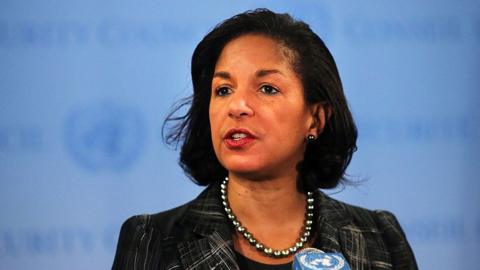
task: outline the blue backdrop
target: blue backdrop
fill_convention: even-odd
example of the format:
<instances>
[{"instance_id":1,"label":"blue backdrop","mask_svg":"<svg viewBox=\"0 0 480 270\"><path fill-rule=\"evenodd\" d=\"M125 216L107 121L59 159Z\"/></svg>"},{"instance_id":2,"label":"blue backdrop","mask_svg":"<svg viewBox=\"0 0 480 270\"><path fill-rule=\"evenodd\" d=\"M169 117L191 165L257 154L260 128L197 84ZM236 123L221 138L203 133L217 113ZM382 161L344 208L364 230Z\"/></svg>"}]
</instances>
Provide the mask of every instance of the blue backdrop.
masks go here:
<instances>
[{"instance_id":1,"label":"blue backdrop","mask_svg":"<svg viewBox=\"0 0 480 270\"><path fill-rule=\"evenodd\" d=\"M107 269L111 266L120 225L128 216L161 211L191 200L201 189L188 181L177 164L178 152L167 148L161 141L162 121L174 101L190 94L189 60L196 44L215 24L239 12L258 7L268 7L279 12L287 12L307 22L326 42L337 61L347 95L359 128L359 147L348 173L358 179L367 179L358 187L349 187L332 195L347 202L375 209L388 209L396 214L404 228L422 269L474 269L480 247L480 185L479 180L480 108L480 5L478 1L417 0L393 1L197 1L27 1L2 0L0 8L0 269Z\"/></svg>"}]
</instances>

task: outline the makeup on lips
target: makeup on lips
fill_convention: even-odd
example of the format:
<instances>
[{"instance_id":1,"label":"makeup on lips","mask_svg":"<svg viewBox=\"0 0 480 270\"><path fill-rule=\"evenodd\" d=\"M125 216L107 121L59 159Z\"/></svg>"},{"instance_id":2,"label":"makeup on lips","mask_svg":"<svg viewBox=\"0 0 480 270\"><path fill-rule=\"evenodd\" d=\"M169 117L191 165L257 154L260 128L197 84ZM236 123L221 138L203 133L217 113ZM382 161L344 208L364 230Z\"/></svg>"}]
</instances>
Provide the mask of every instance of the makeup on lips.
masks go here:
<instances>
[{"instance_id":1,"label":"makeup on lips","mask_svg":"<svg viewBox=\"0 0 480 270\"><path fill-rule=\"evenodd\" d=\"M232 129L227 132L227 133L224 138L224 141L228 148L241 148L252 142L252 141L256 139L256 137L249 131L245 129Z\"/></svg>"}]
</instances>

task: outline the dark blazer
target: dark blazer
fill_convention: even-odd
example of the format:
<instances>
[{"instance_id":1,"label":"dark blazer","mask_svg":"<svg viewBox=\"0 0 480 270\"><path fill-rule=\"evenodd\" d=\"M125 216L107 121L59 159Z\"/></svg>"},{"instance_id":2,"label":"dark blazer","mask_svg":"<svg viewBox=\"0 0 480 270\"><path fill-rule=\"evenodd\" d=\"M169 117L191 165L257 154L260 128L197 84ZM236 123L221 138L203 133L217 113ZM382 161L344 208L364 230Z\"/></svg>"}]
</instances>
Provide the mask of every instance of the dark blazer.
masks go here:
<instances>
[{"instance_id":1,"label":"dark blazer","mask_svg":"<svg viewBox=\"0 0 480 270\"><path fill-rule=\"evenodd\" d=\"M116 270L125 269L139 270L168 269L239 269L233 249L232 234L232 229L221 205L219 185L212 185L206 189L193 201L184 205L168 211L152 215L141 215L132 217L123 224L120 234L116 253L112 269ZM340 202L318 191L316 208L318 215L314 224L317 237L314 246L326 252L342 252L350 265L351 269L417 269L415 258L402 230L396 219L391 213L384 211L372 211Z\"/></svg>"}]
</instances>

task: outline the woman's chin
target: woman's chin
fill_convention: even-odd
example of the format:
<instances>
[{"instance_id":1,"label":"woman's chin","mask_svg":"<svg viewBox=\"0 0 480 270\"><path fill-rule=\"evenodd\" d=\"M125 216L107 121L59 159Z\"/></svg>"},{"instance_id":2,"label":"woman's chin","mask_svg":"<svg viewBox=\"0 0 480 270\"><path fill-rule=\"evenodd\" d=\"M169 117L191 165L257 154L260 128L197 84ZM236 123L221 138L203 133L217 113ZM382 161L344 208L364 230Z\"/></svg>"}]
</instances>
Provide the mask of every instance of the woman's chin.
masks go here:
<instances>
[{"instance_id":1,"label":"woman's chin","mask_svg":"<svg viewBox=\"0 0 480 270\"><path fill-rule=\"evenodd\" d=\"M226 167L230 174L251 178L257 175L261 175L265 173L263 169L257 164L233 164L230 166L226 166Z\"/></svg>"},{"instance_id":2,"label":"woman's chin","mask_svg":"<svg viewBox=\"0 0 480 270\"><path fill-rule=\"evenodd\" d=\"M259 164L253 164L250 166L245 165L247 164L241 164L243 165L231 166L227 167L227 171L228 169L230 176L234 175L237 177L239 177L250 180L263 180L268 179L274 177L275 173L270 170L258 165Z\"/></svg>"}]
</instances>

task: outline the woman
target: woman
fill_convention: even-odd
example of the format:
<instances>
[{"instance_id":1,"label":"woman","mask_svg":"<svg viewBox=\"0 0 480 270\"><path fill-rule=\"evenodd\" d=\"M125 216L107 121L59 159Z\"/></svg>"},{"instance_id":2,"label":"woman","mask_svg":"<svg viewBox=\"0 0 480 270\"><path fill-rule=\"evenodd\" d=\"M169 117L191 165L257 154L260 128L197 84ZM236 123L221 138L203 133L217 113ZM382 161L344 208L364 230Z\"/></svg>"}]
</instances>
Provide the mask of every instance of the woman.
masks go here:
<instances>
[{"instance_id":1,"label":"woman","mask_svg":"<svg viewBox=\"0 0 480 270\"><path fill-rule=\"evenodd\" d=\"M203 38L196 48L192 58L193 94L189 111L184 117L168 117L166 123L173 121L177 123L166 138L169 143L182 143L180 165L196 184L208 186L195 200L177 208L153 215L135 216L126 221L122 227L113 269L290 269L294 253L305 247L315 247L327 252L342 252L352 269L417 269L415 259L403 232L393 215L384 211L371 211L339 202L318 191L319 188L333 188L344 179L344 173L356 148L357 132L344 96L339 75L334 60L322 41L305 23L294 20L287 14L276 14L264 8L234 16L219 25Z\"/></svg>"}]
</instances>

